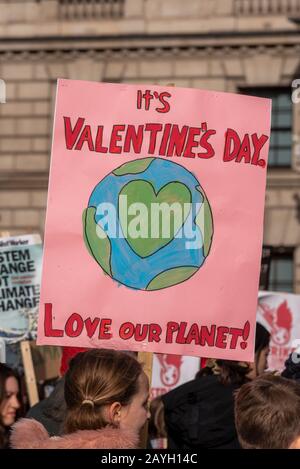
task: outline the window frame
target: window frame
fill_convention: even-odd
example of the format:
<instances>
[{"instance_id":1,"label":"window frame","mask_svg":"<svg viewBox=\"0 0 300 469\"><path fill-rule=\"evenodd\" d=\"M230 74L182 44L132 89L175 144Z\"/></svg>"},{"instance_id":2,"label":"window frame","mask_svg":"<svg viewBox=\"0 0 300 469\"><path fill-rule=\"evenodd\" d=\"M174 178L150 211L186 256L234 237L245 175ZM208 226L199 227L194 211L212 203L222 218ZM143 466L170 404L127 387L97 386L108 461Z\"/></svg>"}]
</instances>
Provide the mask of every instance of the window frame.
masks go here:
<instances>
[{"instance_id":1,"label":"window frame","mask_svg":"<svg viewBox=\"0 0 300 469\"><path fill-rule=\"evenodd\" d=\"M294 283L295 279L294 270L294 257L295 247L272 247L272 251L270 264L270 268L268 286L269 291L293 293L294 291ZM274 262L280 260L287 260L291 261L292 267L292 274L291 283L285 282L279 278L280 279L276 278L275 281L272 281L271 274L274 267ZM278 285L284 285L286 283L285 288L277 288Z\"/></svg>"},{"instance_id":2,"label":"window frame","mask_svg":"<svg viewBox=\"0 0 300 469\"><path fill-rule=\"evenodd\" d=\"M292 169L292 146L293 124L293 106L291 98L291 89L286 86L276 87L268 86L255 86L251 87L240 87L239 92L246 95L269 98L273 100L276 96L283 92L290 97L291 124L290 127L276 126L274 127L271 122L271 138L272 136L272 131L277 136L280 132L285 133L290 132L291 140L289 145L280 146L276 145L274 152L274 162L268 161L268 168L276 170L287 169ZM283 164L278 162L279 159L277 155L279 154L280 150L289 150L290 154L290 159L289 163ZM272 104L272 121L274 118L274 108ZM275 109L276 117L278 116L279 112L276 113L276 107ZM271 140L270 144L269 155L271 150ZM286 108L284 112L289 112Z\"/></svg>"}]
</instances>

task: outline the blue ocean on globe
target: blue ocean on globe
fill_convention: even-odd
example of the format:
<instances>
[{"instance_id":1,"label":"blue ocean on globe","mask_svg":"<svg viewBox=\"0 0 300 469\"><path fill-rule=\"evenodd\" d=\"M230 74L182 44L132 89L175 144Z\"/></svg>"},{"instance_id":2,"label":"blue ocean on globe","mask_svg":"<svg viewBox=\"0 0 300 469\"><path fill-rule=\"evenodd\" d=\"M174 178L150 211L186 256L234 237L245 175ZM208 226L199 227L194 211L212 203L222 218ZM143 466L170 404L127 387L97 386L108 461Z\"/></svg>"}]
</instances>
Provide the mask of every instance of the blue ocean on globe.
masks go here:
<instances>
[{"instance_id":1,"label":"blue ocean on globe","mask_svg":"<svg viewBox=\"0 0 300 469\"><path fill-rule=\"evenodd\" d=\"M97 247L97 237L89 238L86 218L84 223L85 235L90 253L112 279L130 288L142 290L155 290L168 287L187 280L202 266L208 254L212 238L212 216L209 204L200 183L192 173L179 164L160 158L145 158L124 164L102 179L93 190L90 197L87 210L96 209L93 213L94 222L106 233L110 244L106 244L108 254L111 259L105 261L107 268L103 267L103 261L97 257L102 247L101 242ZM190 191L192 204L189 213L182 226L170 242L150 255L142 257L136 253L124 236L109 237L109 227L103 214L97 212L98 204L108 203L116 207L116 213L118 214L119 195L125 186L132 181L140 181L150 183L157 195L162 188L175 181L180 183ZM209 233L209 241L205 249L203 235L199 226L196 222L197 214L204 203L206 209L205 216L208 221ZM117 222L118 233L122 233L122 227L118 217Z\"/></svg>"}]
</instances>

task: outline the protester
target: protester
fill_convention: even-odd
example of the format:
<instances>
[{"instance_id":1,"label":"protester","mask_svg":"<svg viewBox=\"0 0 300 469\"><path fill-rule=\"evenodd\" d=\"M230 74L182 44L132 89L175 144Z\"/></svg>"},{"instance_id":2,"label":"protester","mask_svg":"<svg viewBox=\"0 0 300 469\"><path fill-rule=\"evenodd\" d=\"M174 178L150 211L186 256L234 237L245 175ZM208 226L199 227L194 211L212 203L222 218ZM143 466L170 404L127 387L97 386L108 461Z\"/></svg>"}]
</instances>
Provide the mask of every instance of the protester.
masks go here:
<instances>
[{"instance_id":1,"label":"protester","mask_svg":"<svg viewBox=\"0 0 300 469\"><path fill-rule=\"evenodd\" d=\"M63 424L66 414L66 406L64 394L64 382L65 384L64 376L58 381L53 391L49 397L41 401L29 409L28 413L26 414L26 418L32 418L40 422L45 428L50 436L58 436L62 434L63 428ZM70 360L77 355L77 354L88 350L87 348L75 347L62 347L62 354L60 370L61 374L64 375L68 371Z\"/></svg>"},{"instance_id":2,"label":"protester","mask_svg":"<svg viewBox=\"0 0 300 469\"><path fill-rule=\"evenodd\" d=\"M295 382L273 374L265 374L241 387L236 396L235 405L235 419L238 436L241 446L248 449L300 449L300 385Z\"/></svg>"},{"instance_id":3,"label":"protester","mask_svg":"<svg viewBox=\"0 0 300 469\"><path fill-rule=\"evenodd\" d=\"M32 407L29 410L26 415L26 418L32 418L36 420L42 424L45 428L50 436L57 436L61 435L63 423L66 416L66 405L64 395L64 387L65 381L64 376L57 381L55 388L48 398L42 400Z\"/></svg>"},{"instance_id":4,"label":"protester","mask_svg":"<svg viewBox=\"0 0 300 469\"><path fill-rule=\"evenodd\" d=\"M17 376L15 372L5 364L0 363L0 450L8 447L9 436L9 432L11 425L13 425L16 419L17 412L21 405L19 399L19 385Z\"/></svg>"},{"instance_id":5,"label":"protester","mask_svg":"<svg viewBox=\"0 0 300 469\"><path fill-rule=\"evenodd\" d=\"M287 360L285 362L285 367L281 374L282 377L296 381L300 384L300 356L297 352L292 352L289 356Z\"/></svg>"},{"instance_id":6,"label":"protester","mask_svg":"<svg viewBox=\"0 0 300 469\"><path fill-rule=\"evenodd\" d=\"M256 323L255 344L255 362L250 364L251 370L248 376L251 380L263 373L267 369L268 363L268 357L270 350L269 346L271 337L269 331L263 326L259 323Z\"/></svg>"},{"instance_id":7,"label":"protester","mask_svg":"<svg viewBox=\"0 0 300 469\"><path fill-rule=\"evenodd\" d=\"M267 357L269 348L270 334L262 325L257 324L255 346L255 362L251 363L222 360L208 360L207 366L199 372L194 380L184 384L162 396L165 420L168 436L168 449L176 449L195 450L203 448L234 448L240 448L235 427L234 414L234 392L242 385L264 372L267 366Z\"/></svg>"},{"instance_id":8,"label":"protester","mask_svg":"<svg viewBox=\"0 0 300 469\"><path fill-rule=\"evenodd\" d=\"M58 380L54 389L50 396L47 398L42 400L28 410L25 418L31 418L36 420L44 426L50 436L58 436L62 434L63 428L63 424L66 414L66 406L64 394L64 388L65 380L63 375L66 373L69 367L70 360L79 353L89 350L87 348L77 347L66 347L62 347L62 353L60 371L62 378Z\"/></svg>"},{"instance_id":9,"label":"protester","mask_svg":"<svg viewBox=\"0 0 300 469\"><path fill-rule=\"evenodd\" d=\"M164 408L162 400L160 395L151 401L150 406L150 418L148 427L149 443L150 448L157 449L163 449L167 448L167 432L165 427L164 414Z\"/></svg>"},{"instance_id":10,"label":"protester","mask_svg":"<svg viewBox=\"0 0 300 469\"><path fill-rule=\"evenodd\" d=\"M65 398L67 409L66 417L64 423L64 434L59 437L50 437L41 423L28 419L23 419L14 426L11 438L11 444L13 448L81 449L136 448L139 443L139 433L149 415L147 408L149 395L149 383L140 363L132 356L126 353L112 350L101 350L93 349L86 352L78 353L71 361L65 377Z\"/></svg>"}]
</instances>

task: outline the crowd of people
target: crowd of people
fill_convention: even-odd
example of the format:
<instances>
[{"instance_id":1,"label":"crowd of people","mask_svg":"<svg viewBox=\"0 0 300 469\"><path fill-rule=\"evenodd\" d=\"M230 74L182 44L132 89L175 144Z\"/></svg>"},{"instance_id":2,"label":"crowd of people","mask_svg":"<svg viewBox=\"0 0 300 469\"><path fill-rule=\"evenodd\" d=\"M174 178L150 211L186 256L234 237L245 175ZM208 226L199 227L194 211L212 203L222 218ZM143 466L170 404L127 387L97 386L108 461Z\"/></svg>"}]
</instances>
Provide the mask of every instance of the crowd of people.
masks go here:
<instances>
[{"instance_id":1,"label":"crowd of people","mask_svg":"<svg viewBox=\"0 0 300 469\"><path fill-rule=\"evenodd\" d=\"M21 400L19 379L15 372L5 364L0 364L0 448L63 449L127 449L140 447L141 431L149 419L148 447L151 448L151 442L157 438L166 438L168 449L198 450L204 448L292 448L300 448L300 364L295 364L291 357L287 360L285 369L281 374L266 372L270 335L264 327L257 323L255 347L255 361L251 363L209 359L194 379L149 402L149 382L142 365L137 359L134 353L100 349L81 351L74 349L63 364L63 373L51 395L28 410L25 419Z\"/></svg>"}]
</instances>

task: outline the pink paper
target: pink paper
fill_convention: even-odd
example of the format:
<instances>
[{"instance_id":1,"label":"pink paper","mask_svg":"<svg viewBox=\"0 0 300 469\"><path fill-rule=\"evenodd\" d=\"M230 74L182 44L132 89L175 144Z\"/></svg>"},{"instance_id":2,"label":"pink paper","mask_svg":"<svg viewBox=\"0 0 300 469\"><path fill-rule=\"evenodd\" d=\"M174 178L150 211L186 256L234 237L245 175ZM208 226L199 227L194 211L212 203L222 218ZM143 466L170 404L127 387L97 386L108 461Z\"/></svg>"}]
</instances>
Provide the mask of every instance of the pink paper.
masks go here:
<instances>
[{"instance_id":1,"label":"pink paper","mask_svg":"<svg viewBox=\"0 0 300 469\"><path fill-rule=\"evenodd\" d=\"M38 344L99 347L252 361L261 253L267 159L270 129L271 100L202 90L144 85L111 84L66 80L58 80L46 224L45 242L38 336ZM176 237L179 231L174 230L161 239L115 238L108 243L98 242L99 226L104 229L97 217L98 203L115 201L119 227L133 234L134 218L132 214L120 221L120 195L126 196L126 201L143 203L146 208L161 202L176 202L180 208L200 200L195 213L200 217L195 229L200 236L193 250ZM192 208L180 227L185 229L189 220L195 227ZM207 224L201 224L200 210L202 206ZM125 166L113 174L117 168L134 161L136 166ZM153 218L147 218L150 222L148 230L154 225ZM176 139L176 131L181 133L181 140ZM204 244L200 242L204 232Z\"/></svg>"}]
</instances>

